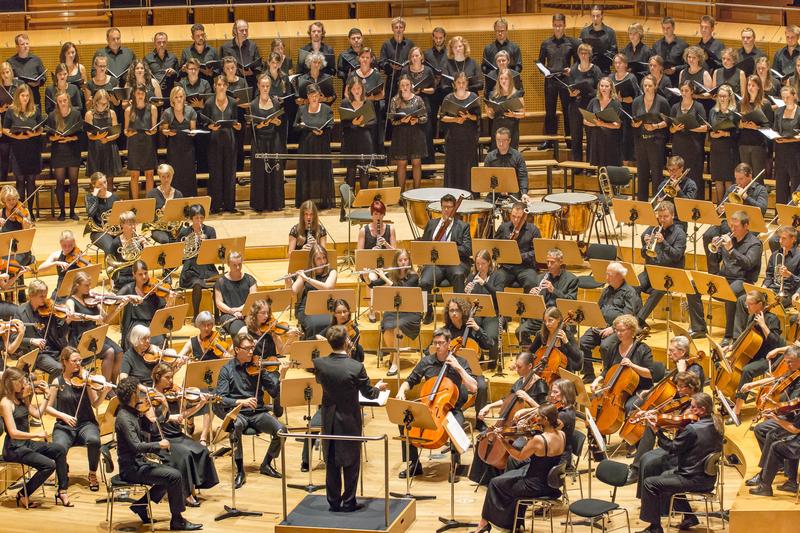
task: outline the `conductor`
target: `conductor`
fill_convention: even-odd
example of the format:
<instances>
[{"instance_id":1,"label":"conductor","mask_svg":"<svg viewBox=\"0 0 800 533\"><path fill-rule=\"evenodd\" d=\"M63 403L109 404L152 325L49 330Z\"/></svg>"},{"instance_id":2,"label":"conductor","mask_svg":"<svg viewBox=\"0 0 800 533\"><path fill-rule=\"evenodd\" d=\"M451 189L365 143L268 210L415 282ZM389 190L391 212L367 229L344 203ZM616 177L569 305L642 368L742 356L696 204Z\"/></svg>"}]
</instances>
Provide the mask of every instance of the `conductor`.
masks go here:
<instances>
[{"instance_id":1,"label":"conductor","mask_svg":"<svg viewBox=\"0 0 800 533\"><path fill-rule=\"evenodd\" d=\"M363 364L350 358L350 339L344 326L336 325L328 328L326 337L334 351L327 357L313 359L314 373L323 390L322 405L322 433L330 435L339 435L362 436L362 416L358 398L359 391L365 398L376 399L379 392L386 389L387 385L381 381L374 387L370 386L370 381ZM360 466L361 442L349 441L325 440L323 450L326 466L326 492L330 512L354 512L365 506L356 502L356 492ZM345 481L342 490L342 477Z\"/></svg>"}]
</instances>

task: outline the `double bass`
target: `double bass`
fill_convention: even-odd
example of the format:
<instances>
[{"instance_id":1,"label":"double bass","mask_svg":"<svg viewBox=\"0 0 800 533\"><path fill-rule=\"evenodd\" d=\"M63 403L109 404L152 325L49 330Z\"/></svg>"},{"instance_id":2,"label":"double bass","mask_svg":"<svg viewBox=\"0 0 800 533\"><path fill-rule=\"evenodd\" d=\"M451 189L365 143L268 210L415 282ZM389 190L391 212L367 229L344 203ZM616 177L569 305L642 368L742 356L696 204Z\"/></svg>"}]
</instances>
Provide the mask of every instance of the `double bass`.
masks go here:
<instances>
[{"instance_id":1,"label":"double bass","mask_svg":"<svg viewBox=\"0 0 800 533\"><path fill-rule=\"evenodd\" d=\"M610 367L606 373L603 387L593 394L589 408L601 435L609 435L615 433L624 424L626 402L635 391L640 381L640 376L633 368L617 364ZM649 334L646 330L637 334L631 346L629 353L634 354L640 342Z\"/></svg>"},{"instance_id":2,"label":"double bass","mask_svg":"<svg viewBox=\"0 0 800 533\"><path fill-rule=\"evenodd\" d=\"M459 397L459 388L453 381L445 376L448 366L445 361L435 380L429 379L422 385L419 402L427 406L436 425L435 429L425 429L413 427L409 430L409 439L414 442L416 447L428 449L437 449L443 446L448 440L448 435L444 426L446 416L457 404ZM465 326L462 336L451 341L448 350L448 356L455 355L459 348L464 347L469 339L469 326ZM479 306L476 302L470 311L469 318L473 317Z\"/></svg>"}]
</instances>

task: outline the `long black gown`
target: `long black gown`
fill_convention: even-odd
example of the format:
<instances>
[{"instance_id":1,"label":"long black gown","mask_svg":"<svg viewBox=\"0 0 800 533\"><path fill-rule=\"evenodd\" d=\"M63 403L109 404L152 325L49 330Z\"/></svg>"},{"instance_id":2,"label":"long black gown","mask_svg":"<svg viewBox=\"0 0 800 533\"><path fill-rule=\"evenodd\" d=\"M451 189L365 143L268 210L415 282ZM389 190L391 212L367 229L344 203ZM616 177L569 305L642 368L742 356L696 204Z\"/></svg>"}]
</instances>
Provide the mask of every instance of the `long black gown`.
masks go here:
<instances>
[{"instance_id":1,"label":"long black gown","mask_svg":"<svg viewBox=\"0 0 800 533\"><path fill-rule=\"evenodd\" d=\"M446 151L445 156L444 186L448 188L455 188L465 190L471 190L471 168L478 166L478 142L479 136L478 121L465 120L463 124L453 122L447 124L445 140ZM442 102L453 101L461 105L472 100L474 101L467 106L467 110L470 114L480 117L480 98L474 93L470 92L464 100L456 98L455 93L449 93L444 98Z\"/></svg>"},{"instance_id":2,"label":"long black gown","mask_svg":"<svg viewBox=\"0 0 800 533\"><path fill-rule=\"evenodd\" d=\"M734 169L739 163L738 136L738 128L733 128L725 131L730 132L730 136L715 138L709 135L710 145L709 163L710 167L711 177L714 182L722 182L724 186L734 181ZM735 111L730 110L724 113L713 108L709 114L709 123L714 126L725 120L738 121Z\"/></svg>"},{"instance_id":3,"label":"long black gown","mask_svg":"<svg viewBox=\"0 0 800 533\"><path fill-rule=\"evenodd\" d=\"M174 168L174 173L172 185L186 196L197 196L197 188L195 146L194 138L180 130L189 129L192 120L197 121L197 113L191 106L184 104L183 121L178 122L172 108L166 109L162 115L162 119L171 129L178 133L174 136L167 137L167 162Z\"/></svg>"},{"instance_id":4,"label":"long black gown","mask_svg":"<svg viewBox=\"0 0 800 533\"><path fill-rule=\"evenodd\" d=\"M372 154L376 153L373 143L373 131L376 124L377 120L360 125L354 125L351 120L341 119L342 137L342 141L341 154ZM344 163L347 169L347 176L354 186L357 170L356 166L359 161L351 160L346 160ZM353 109L353 104L347 99L343 99L341 103L341 107ZM363 102L362 106L369 106L375 108L372 101L367 100Z\"/></svg>"},{"instance_id":5,"label":"long black gown","mask_svg":"<svg viewBox=\"0 0 800 533\"><path fill-rule=\"evenodd\" d=\"M589 129L590 163L597 166L621 166L622 162L622 128L617 129L613 129L596 126ZM601 111L601 105L598 99L594 98L589 104L587 110L593 113L597 113ZM606 107L614 109L618 115L622 116L620 105L617 100L612 99Z\"/></svg>"},{"instance_id":6,"label":"long black gown","mask_svg":"<svg viewBox=\"0 0 800 533\"><path fill-rule=\"evenodd\" d=\"M283 210L285 206L283 162L251 158L250 207L257 212ZM265 153L280 153L284 152L281 132L284 127L283 121L279 127L272 124L259 129L254 127L253 145L252 154ZM272 107L264 108L260 106L258 96L250 104L250 114L254 116L267 116L281 108L281 100L276 97L271 97ZM279 120L286 121L285 114Z\"/></svg>"},{"instance_id":7,"label":"long black gown","mask_svg":"<svg viewBox=\"0 0 800 533\"><path fill-rule=\"evenodd\" d=\"M218 213L224 210L231 211L235 210L236 158L236 142L233 128L229 126L223 126L217 131L211 131L208 135L208 162L209 168L208 193L211 197L211 214ZM237 120L237 110L235 100L228 96L225 110L220 110L216 103L215 97L210 97L202 113L212 121L227 120Z\"/></svg>"},{"instance_id":8,"label":"long black gown","mask_svg":"<svg viewBox=\"0 0 800 533\"><path fill-rule=\"evenodd\" d=\"M703 180L704 158L704 149L705 133L697 133L685 129L672 134L672 154L681 156L685 162L685 168L689 170L688 177L694 181L697 186L698 195L696 199L701 200L705 198L705 188ZM703 105L695 101L690 109L685 114L681 109L681 103L679 102L672 106L670 116L675 117L692 114L702 123L701 119L705 120L707 116Z\"/></svg>"},{"instance_id":9,"label":"long black gown","mask_svg":"<svg viewBox=\"0 0 800 533\"><path fill-rule=\"evenodd\" d=\"M328 159L322 160L297 160L297 170L295 207L299 207L305 200L313 200L319 209L327 209L335 206L335 198L332 171L332 161ZM330 148L333 113L330 107L325 104L321 104L318 112L310 113L307 105L300 106L295 119L294 127L300 134L298 153L305 154L330 154ZM311 128L323 128L323 134L318 136L313 133Z\"/></svg>"}]
</instances>

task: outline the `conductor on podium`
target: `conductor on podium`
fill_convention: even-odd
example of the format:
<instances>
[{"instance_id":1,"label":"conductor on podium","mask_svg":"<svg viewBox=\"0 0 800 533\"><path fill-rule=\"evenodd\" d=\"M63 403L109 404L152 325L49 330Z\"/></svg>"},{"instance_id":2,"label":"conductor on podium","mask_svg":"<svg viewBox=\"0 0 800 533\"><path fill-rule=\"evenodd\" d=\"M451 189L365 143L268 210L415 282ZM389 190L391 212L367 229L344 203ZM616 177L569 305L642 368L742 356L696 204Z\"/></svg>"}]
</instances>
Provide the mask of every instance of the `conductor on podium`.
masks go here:
<instances>
[{"instance_id":1,"label":"conductor on podium","mask_svg":"<svg viewBox=\"0 0 800 533\"><path fill-rule=\"evenodd\" d=\"M322 430L324 434L358 436L362 435L362 417L358 393L371 400L378 397L379 392L388 388L385 383L379 382L376 387L372 387L364 365L350 357L351 345L347 330L342 326L336 325L328 328L326 337L333 350L329 357L313 359L314 373L323 390L322 405ZM356 492L360 466L361 443L356 441L325 440L323 450L326 466L326 491L330 512L352 512L364 507L356 502ZM342 489L342 477L345 483Z\"/></svg>"}]
</instances>

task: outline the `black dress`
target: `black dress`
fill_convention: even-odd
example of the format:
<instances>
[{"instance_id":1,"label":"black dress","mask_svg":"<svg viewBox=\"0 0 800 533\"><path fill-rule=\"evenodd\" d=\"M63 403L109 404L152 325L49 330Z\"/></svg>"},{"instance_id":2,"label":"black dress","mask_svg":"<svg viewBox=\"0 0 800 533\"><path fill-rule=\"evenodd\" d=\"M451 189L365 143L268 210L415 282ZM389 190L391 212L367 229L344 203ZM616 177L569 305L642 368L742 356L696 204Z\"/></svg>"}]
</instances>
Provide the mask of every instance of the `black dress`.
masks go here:
<instances>
[{"instance_id":1,"label":"black dress","mask_svg":"<svg viewBox=\"0 0 800 533\"><path fill-rule=\"evenodd\" d=\"M91 176L94 172L100 172L111 178L118 176L123 174L122 165L119 153L118 145L115 141L103 143L96 140L88 140L87 175ZM111 110L107 110L103 112L93 112L92 117L92 125L102 128L112 127Z\"/></svg>"},{"instance_id":2,"label":"black dress","mask_svg":"<svg viewBox=\"0 0 800 533\"><path fill-rule=\"evenodd\" d=\"M385 99L379 100L370 100L373 104L376 114L376 123L370 129L372 137L372 144L377 154L384 154L384 148L383 142L384 138L384 129L386 114ZM376 68L372 68L367 76L364 76L360 69L352 70L348 76L348 80L353 77L358 77L362 82L365 88L369 88L378 87L383 81L380 71Z\"/></svg>"},{"instance_id":3,"label":"black dress","mask_svg":"<svg viewBox=\"0 0 800 533\"><path fill-rule=\"evenodd\" d=\"M180 86L184 88L187 104L193 97L201 99L204 105L195 110L199 112L203 111L205 103L209 97L208 95L213 95L213 91L208 81L200 77L197 83L193 85L189 83L187 78L183 78L180 82ZM192 136L196 158L196 169L198 173L208 173L208 146L209 136L204 134Z\"/></svg>"},{"instance_id":4,"label":"black dress","mask_svg":"<svg viewBox=\"0 0 800 533\"><path fill-rule=\"evenodd\" d=\"M421 325L421 313L400 312L398 318L398 313L390 312L384 312L382 316L381 325L381 331L396 329L399 317L399 327L403 334L411 339L415 339L419 336ZM411 270L406 277L395 282L393 286L400 287L419 287L419 276ZM380 286L384 284L382 279L378 279L377 282L371 284L370 287Z\"/></svg>"},{"instance_id":5,"label":"black dress","mask_svg":"<svg viewBox=\"0 0 800 533\"><path fill-rule=\"evenodd\" d=\"M90 321L73 321L68 324L67 337L70 346L78 346L82 336L85 332L95 328L96 324ZM100 310L98 306L88 306L81 303L71 295L70 297L73 303L75 313L89 315L100 315ZM121 347L109 337L106 337L100 354L104 357L106 350L113 349L114 353L122 353Z\"/></svg>"},{"instance_id":6,"label":"black dress","mask_svg":"<svg viewBox=\"0 0 800 533\"><path fill-rule=\"evenodd\" d=\"M709 161L711 177L714 182L730 183L734 181L734 170L739 162L738 137L738 128L726 130L731 135L715 138L709 135L710 143L710 150ZM725 120L733 121L739 123L735 111L722 112L712 109L709 114L709 123L714 126Z\"/></svg>"},{"instance_id":7,"label":"black dress","mask_svg":"<svg viewBox=\"0 0 800 533\"><path fill-rule=\"evenodd\" d=\"M130 377L136 377L144 386L152 386L153 382L152 377L152 371L158 362L149 363L132 347L128 347L123 355L120 372ZM151 343L155 344L152 340Z\"/></svg>"},{"instance_id":8,"label":"black dress","mask_svg":"<svg viewBox=\"0 0 800 533\"><path fill-rule=\"evenodd\" d=\"M620 112L622 141L621 145L622 151L622 159L626 161L631 161L635 159L634 144L634 136L632 131L631 120ZM639 83L636 76L632 73L628 73L621 79L617 79L613 73L611 79L615 89L617 85L629 80L632 82L634 88L638 92L632 96L637 98L639 91ZM618 102L621 108L630 115L632 115L632 103L625 103L620 100Z\"/></svg>"},{"instance_id":9,"label":"black dress","mask_svg":"<svg viewBox=\"0 0 800 533\"><path fill-rule=\"evenodd\" d=\"M60 419L56 419L53 429L53 442L60 445L67 450L73 446L80 445L87 445L89 472L96 472L99 464L100 450L100 439L99 428L88 393L84 391L84 387L75 387L68 382L62 374L56 378L58 386L55 408L59 411L75 417L77 421L76 427L71 427Z\"/></svg>"},{"instance_id":10,"label":"black dress","mask_svg":"<svg viewBox=\"0 0 800 533\"><path fill-rule=\"evenodd\" d=\"M37 136L27 139L21 140L9 138L9 142L11 147L11 167L14 174L18 176L40 175L42 168L42 136ZM8 129L12 129L18 127L32 127L41 122L41 116L38 111L28 117L22 117L9 108L4 116L3 123L3 128ZM19 191L22 196L24 191Z\"/></svg>"},{"instance_id":11,"label":"black dress","mask_svg":"<svg viewBox=\"0 0 800 533\"><path fill-rule=\"evenodd\" d=\"M427 149L425 135L425 125L427 121L427 109L423 100L417 94L407 101L399 95L390 101L389 113L397 113L402 112L408 114L423 112L418 118L418 122L413 125L406 123L399 123L393 124L392 139L390 150L390 156L393 161L423 159L427 154Z\"/></svg>"},{"instance_id":12,"label":"black dress","mask_svg":"<svg viewBox=\"0 0 800 533\"><path fill-rule=\"evenodd\" d=\"M681 156L685 162L685 168L689 170L689 178L693 180L697 186L698 194L697 199L704 200L705 188L703 180L704 159L704 149L705 133L697 133L685 129L672 134L672 154ZM705 120L707 115L703 106L698 102L694 102L689 110L685 114L681 108L680 102L672 106L670 116L675 117L692 114L696 117L698 122L702 123L701 119Z\"/></svg>"},{"instance_id":13,"label":"black dress","mask_svg":"<svg viewBox=\"0 0 800 533\"><path fill-rule=\"evenodd\" d=\"M250 207L257 212L283 210L285 206L283 162L279 161L251 158ZM266 153L281 153L285 151L281 133L285 126L283 122L279 127L271 124L261 128L253 128L253 154ZM264 117L281 108L281 100L277 97L271 97L271 106L267 108L260 107L258 96L250 104L250 115ZM280 119L285 122L288 118L284 115Z\"/></svg>"},{"instance_id":14,"label":"black dress","mask_svg":"<svg viewBox=\"0 0 800 533\"><path fill-rule=\"evenodd\" d=\"M300 249L305 245L308 235L314 233L309 226L306 233L301 235L298 224L295 224L290 230L289 235L296 239L296 249ZM327 230L322 224L318 224L318 228L317 233L313 235L315 240L319 242L323 237L327 236Z\"/></svg>"},{"instance_id":15,"label":"black dress","mask_svg":"<svg viewBox=\"0 0 800 533\"><path fill-rule=\"evenodd\" d=\"M72 107L80 113L83 108L83 104L80 91L77 86L68 83L66 91L68 96L69 96ZM48 114L52 112L56 107L55 98L57 91L54 85L50 85L45 90L45 112Z\"/></svg>"},{"instance_id":16,"label":"black dress","mask_svg":"<svg viewBox=\"0 0 800 533\"><path fill-rule=\"evenodd\" d=\"M377 117L376 120L360 125L354 125L351 120L341 120L342 136L341 154L371 154L378 153L373 144L373 130L377 122ZM357 161L353 160L346 160L344 163L348 170L348 176L355 176ZM354 109L353 104L347 99L343 99L340 106L349 109ZM375 108L373 101L365 100L361 105Z\"/></svg>"},{"instance_id":17,"label":"black dress","mask_svg":"<svg viewBox=\"0 0 800 533\"><path fill-rule=\"evenodd\" d=\"M214 286L215 294L218 290L222 297L223 302L229 307L234 308L242 306L245 302L249 294L251 287L257 284L256 279L251 275L246 272L240 280L234 281L225 276L220 277L216 282ZM236 319L231 315L226 313L219 316L219 323L231 336L235 336L238 332L245 324L242 320Z\"/></svg>"},{"instance_id":18,"label":"black dress","mask_svg":"<svg viewBox=\"0 0 800 533\"><path fill-rule=\"evenodd\" d=\"M235 207L236 161L236 141L233 128L229 126L223 126L217 131L211 131L208 135L208 162L209 168L208 193L212 200L211 205L211 213L217 213L223 210L233 211ZM229 96L224 110L220 110L216 103L215 97L210 97L202 113L212 121L229 120L237 120L238 115L235 100Z\"/></svg>"},{"instance_id":19,"label":"black dress","mask_svg":"<svg viewBox=\"0 0 800 533\"><path fill-rule=\"evenodd\" d=\"M511 140L510 144L513 149L518 149L519 145L519 129L520 119L516 118L508 117L499 111L495 111L495 115L491 122L491 150L496 149L495 136L498 129L502 127L509 129L511 136ZM492 100L499 103L512 99L522 97L516 90L509 96L494 95L490 96Z\"/></svg>"},{"instance_id":20,"label":"black dress","mask_svg":"<svg viewBox=\"0 0 800 533\"><path fill-rule=\"evenodd\" d=\"M775 155L774 168L774 178L776 182L776 202L786 204L791 196L791 192L796 190L800 184L800 154L798 154L798 144L794 142L784 143L774 142ZM796 135L796 130L800 125L800 108L795 108L794 118L784 118L785 107L780 107L775 112L773 129L782 135L791 136Z\"/></svg>"},{"instance_id":21,"label":"black dress","mask_svg":"<svg viewBox=\"0 0 800 533\"><path fill-rule=\"evenodd\" d=\"M136 171L143 172L155 169L157 165L155 144L153 135L147 135L144 130L149 130L152 126L152 106L147 103L144 109L137 109L132 103L131 108L128 129L133 130L137 130L137 134L127 138L128 157L127 162L127 167L129 171Z\"/></svg>"},{"instance_id":22,"label":"black dress","mask_svg":"<svg viewBox=\"0 0 800 533\"><path fill-rule=\"evenodd\" d=\"M241 103L238 99L234 99L235 104L236 119L243 127L239 130L233 130L236 144L236 171L242 171L244 166L245 120L245 109L237 106ZM248 88L247 80L242 77L238 77L236 81L230 83L228 91L232 92L236 90Z\"/></svg>"},{"instance_id":23,"label":"black dress","mask_svg":"<svg viewBox=\"0 0 800 533\"><path fill-rule=\"evenodd\" d=\"M590 164L597 166L621 166L622 162L622 128L617 129L613 129L596 126L590 129L589 141L590 151ZM599 113L602 109L598 98L594 98L589 104L587 110L593 113ZM622 115L620 105L617 100L612 99L606 107L616 110L618 115Z\"/></svg>"},{"instance_id":24,"label":"black dress","mask_svg":"<svg viewBox=\"0 0 800 533\"><path fill-rule=\"evenodd\" d=\"M299 207L305 200L313 200L319 209L326 209L335 206L335 198L332 171L332 160L297 160L295 207ZM315 113L310 113L307 105L300 106L294 122L294 127L300 134L298 153L305 154L330 154L331 131L333 123L333 112L327 104L320 104L320 110ZM316 135L312 132L312 128L322 129L323 135Z\"/></svg>"},{"instance_id":25,"label":"black dress","mask_svg":"<svg viewBox=\"0 0 800 533\"><path fill-rule=\"evenodd\" d=\"M121 324L120 328L121 332L121 343L123 349L129 349L130 347L128 336L134 325L143 325L149 327L154 315L156 311L166 306L166 301L153 292L146 297L140 304L127 304L122 312ZM132 282L127 284L118 291L118 295L136 295L135 283ZM158 346L162 345L164 341L163 336L151 336L151 344Z\"/></svg>"},{"instance_id":26,"label":"black dress","mask_svg":"<svg viewBox=\"0 0 800 533\"><path fill-rule=\"evenodd\" d=\"M330 323L330 315L326 313L314 315L306 315L305 310L308 293L317 289L305 282L303 289L303 293L296 303L295 314L299 323L302 327L304 340L313 340L317 334L319 334L327 328ZM327 279L328 275L318 274L313 279L324 283Z\"/></svg>"},{"instance_id":27,"label":"black dress","mask_svg":"<svg viewBox=\"0 0 800 533\"><path fill-rule=\"evenodd\" d=\"M466 190L471 190L471 168L478 166L478 140L479 136L478 121L467 120L462 124L454 122L446 124L445 147L446 145L445 158L444 187ZM443 102L452 101L462 104L474 100L467 107L467 112L478 117L481 115L480 98L474 93L468 93L467 97L462 100L457 98L453 92L445 96Z\"/></svg>"},{"instance_id":28,"label":"black dress","mask_svg":"<svg viewBox=\"0 0 800 533\"><path fill-rule=\"evenodd\" d=\"M71 131L70 136L77 136L78 139L64 143L57 142L51 143L51 167L56 168L79 167L82 161L81 154L81 149L79 140L82 135L83 129L83 120L79 109L73 108L70 112L68 116L63 119L64 126L60 129L57 125L56 110L48 115L47 126L56 130L67 131Z\"/></svg>"},{"instance_id":29,"label":"black dress","mask_svg":"<svg viewBox=\"0 0 800 533\"><path fill-rule=\"evenodd\" d=\"M183 121L177 122L173 108L166 109L162 115L162 120L173 130L178 133L174 136L167 137L167 162L174 168L173 186L187 196L193 197L197 195L197 185L195 155L195 144L193 136L181 132L181 130L190 129L190 123L197 120L197 112L190 106L185 104Z\"/></svg>"}]
</instances>

